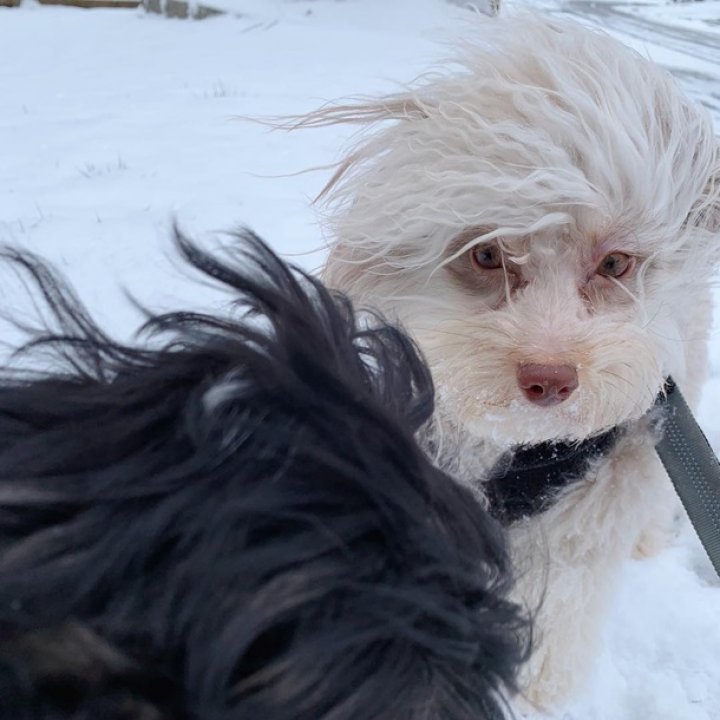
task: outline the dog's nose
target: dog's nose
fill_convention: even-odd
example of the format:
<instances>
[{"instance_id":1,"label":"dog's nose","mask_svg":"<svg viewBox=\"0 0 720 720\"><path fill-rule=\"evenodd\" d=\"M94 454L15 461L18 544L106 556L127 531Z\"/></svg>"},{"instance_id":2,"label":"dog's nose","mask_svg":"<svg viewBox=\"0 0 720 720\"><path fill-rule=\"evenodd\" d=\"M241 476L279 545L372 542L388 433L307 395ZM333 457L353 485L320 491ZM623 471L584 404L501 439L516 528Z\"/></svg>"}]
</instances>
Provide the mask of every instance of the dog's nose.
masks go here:
<instances>
[{"instance_id":1,"label":"dog's nose","mask_svg":"<svg viewBox=\"0 0 720 720\"><path fill-rule=\"evenodd\" d=\"M547 407L558 404L566 400L578 386L578 378L576 368L569 365L526 364L518 366L517 381L525 396L529 401L537 405Z\"/></svg>"}]
</instances>

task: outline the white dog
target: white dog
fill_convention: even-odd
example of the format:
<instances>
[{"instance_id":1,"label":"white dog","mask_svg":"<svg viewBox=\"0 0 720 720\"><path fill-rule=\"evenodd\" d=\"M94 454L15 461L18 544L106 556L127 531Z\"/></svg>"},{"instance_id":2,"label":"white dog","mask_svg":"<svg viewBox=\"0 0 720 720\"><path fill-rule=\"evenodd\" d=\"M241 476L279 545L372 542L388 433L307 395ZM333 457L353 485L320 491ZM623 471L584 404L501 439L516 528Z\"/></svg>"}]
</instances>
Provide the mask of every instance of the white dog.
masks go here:
<instances>
[{"instance_id":1,"label":"white dog","mask_svg":"<svg viewBox=\"0 0 720 720\"><path fill-rule=\"evenodd\" d=\"M720 154L708 114L688 100L668 73L609 37L572 22L527 15L483 22L458 59L402 93L363 103L326 108L301 121L307 126L346 122L366 124L371 130L348 156L328 185L333 243L325 278L363 303L378 306L410 328L429 360L438 389L438 408L426 442L445 467L479 488L508 449L552 441L578 442L600 435L563 488L547 489L531 517L510 516L508 522L519 574L521 599L537 611L537 648L527 672L527 697L538 707L549 707L565 697L586 674L619 565L632 554L649 555L663 547L676 505L670 483L656 458L646 416L669 374L693 403L705 378L707 336L710 320L709 279L720 258ZM513 504L513 486L508 485L506 501Z\"/></svg>"}]
</instances>

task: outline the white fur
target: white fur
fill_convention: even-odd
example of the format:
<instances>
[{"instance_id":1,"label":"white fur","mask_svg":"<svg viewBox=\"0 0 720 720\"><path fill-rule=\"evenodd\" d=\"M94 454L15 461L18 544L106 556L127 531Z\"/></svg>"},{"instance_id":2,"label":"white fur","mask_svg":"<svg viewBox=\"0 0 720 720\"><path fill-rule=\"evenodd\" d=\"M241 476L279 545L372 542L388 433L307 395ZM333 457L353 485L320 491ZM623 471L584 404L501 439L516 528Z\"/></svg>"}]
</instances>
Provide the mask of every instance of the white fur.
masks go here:
<instances>
[{"instance_id":1,"label":"white fur","mask_svg":"<svg viewBox=\"0 0 720 720\"><path fill-rule=\"evenodd\" d=\"M509 445L564 438L580 438L645 415L668 373L694 401L705 374L709 313L708 282L720 258L720 154L708 115L691 103L666 72L607 36L571 22L521 14L481 23L457 60L401 94L353 106L325 109L305 119L304 126L357 121L371 130L343 162L327 187L332 231L336 239L326 271L326 281L399 318L416 337L429 360L438 388L438 411L427 442L442 464L474 483ZM563 699L583 679L618 566L635 549L640 554L656 551L674 505L672 492L640 420L632 434L578 486L543 515L512 526L511 536L521 578L518 595L533 608L542 599L537 625L538 647L527 673L527 697L543 708ZM580 386L569 400L553 407L538 407L525 400L516 381L517 366L524 363L570 364L577 368ZM468 274L470 247L495 239L504 251L505 273L488 278ZM631 280L600 279L594 274L599 258L614 250L638 257L638 270Z\"/></svg>"}]
</instances>

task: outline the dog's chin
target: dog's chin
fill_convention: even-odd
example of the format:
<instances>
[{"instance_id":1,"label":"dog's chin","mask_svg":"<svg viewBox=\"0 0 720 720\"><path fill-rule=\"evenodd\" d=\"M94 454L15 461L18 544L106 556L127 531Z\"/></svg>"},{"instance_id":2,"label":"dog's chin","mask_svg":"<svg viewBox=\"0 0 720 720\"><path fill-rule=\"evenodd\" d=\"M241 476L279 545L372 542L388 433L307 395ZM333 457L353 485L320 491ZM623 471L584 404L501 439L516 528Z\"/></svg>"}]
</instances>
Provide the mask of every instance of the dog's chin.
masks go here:
<instances>
[{"instance_id":1,"label":"dog's chin","mask_svg":"<svg viewBox=\"0 0 720 720\"><path fill-rule=\"evenodd\" d=\"M660 384L655 388L634 396L617 394L603 397L589 391L578 390L571 398L553 407L540 407L519 396L503 402L486 403L479 401L474 403L456 397L454 402L449 394L444 393L441 401L461 410L463 426L470 435L501 448L558 441L581 441L615 427L638 420L652 408Z\"/></svg>"}]
</instances>

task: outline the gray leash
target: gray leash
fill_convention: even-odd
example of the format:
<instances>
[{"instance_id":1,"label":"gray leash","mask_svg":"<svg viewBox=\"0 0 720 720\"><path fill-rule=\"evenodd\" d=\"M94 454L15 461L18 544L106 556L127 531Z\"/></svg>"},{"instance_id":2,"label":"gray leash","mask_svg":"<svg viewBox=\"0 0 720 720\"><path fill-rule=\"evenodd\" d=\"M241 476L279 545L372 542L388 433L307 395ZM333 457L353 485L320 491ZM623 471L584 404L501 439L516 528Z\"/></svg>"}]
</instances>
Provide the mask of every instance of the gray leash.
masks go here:
<instances>
[{"instance_id":1,"label":"gray leash","mask_svg":"<svg viewBox=\"0 0 720 720\"><path fill-rule=\"evenodd\" d=\"M658 398L656 404L663 408L662 436L656 446L656 450L667 472L670 477L701 542L716 572L720 577L720 463L673 380L669 377L666 382L666 394Z\"/></svg>"}]
</instances>

